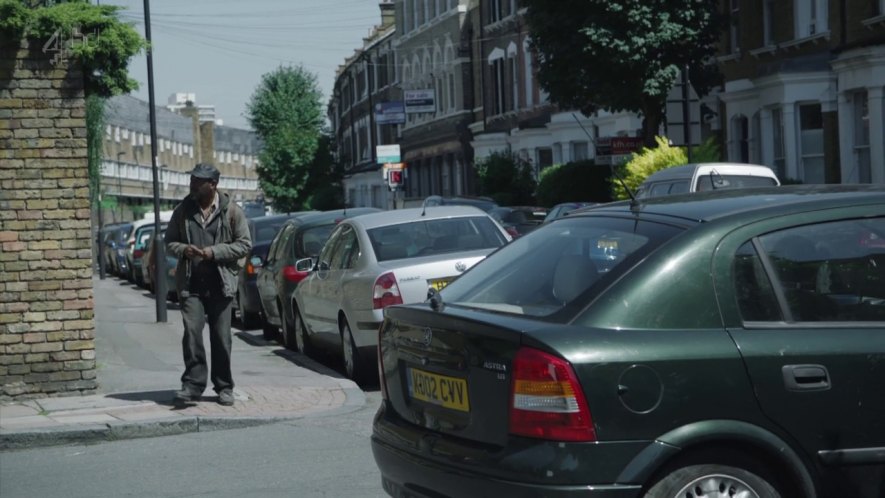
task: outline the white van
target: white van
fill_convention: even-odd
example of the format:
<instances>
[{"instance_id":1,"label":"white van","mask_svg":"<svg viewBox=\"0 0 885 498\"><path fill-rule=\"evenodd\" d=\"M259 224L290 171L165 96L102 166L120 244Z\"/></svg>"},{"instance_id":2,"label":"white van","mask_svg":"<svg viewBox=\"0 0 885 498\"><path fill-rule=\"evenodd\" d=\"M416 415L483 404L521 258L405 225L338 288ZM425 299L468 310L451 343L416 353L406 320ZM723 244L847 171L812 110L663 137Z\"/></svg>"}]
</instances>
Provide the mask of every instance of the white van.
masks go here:
<instances>
[{"instance_id":1,"label":"white van","mask_svg":"<svg viewBox=\"0 0 885 498\"><path fill-rule=\"evenodd\" d=\"M715 190L719 189L764 186L776 186L781 184L773 171L768 166L737 163L700 163L672 167L661 170L647 177L640 186L635 194L637 198L648 198L683 193Z\"/></svg>"}]
</instances>

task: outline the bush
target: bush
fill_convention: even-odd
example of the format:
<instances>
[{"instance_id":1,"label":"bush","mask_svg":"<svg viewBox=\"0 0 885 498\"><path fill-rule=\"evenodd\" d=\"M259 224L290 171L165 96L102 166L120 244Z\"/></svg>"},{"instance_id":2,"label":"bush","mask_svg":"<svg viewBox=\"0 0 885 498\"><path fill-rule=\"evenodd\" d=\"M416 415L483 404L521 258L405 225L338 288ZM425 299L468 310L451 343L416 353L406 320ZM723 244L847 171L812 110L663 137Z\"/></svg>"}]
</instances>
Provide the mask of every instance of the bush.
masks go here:
<instances>
[{"instance_id":1,"label":"bush","mask_svg":"<svg viewBox=\"0 0 885 498\"><path fill-rule=\"evenodd\" d=\"M639 153L635 153L627 163L619 167L619 172L630 189L635 192L641 183L649 176L658 171L669 167L688 164L686 148L670 146L666 137L655 137L658 146L654 148L643 148ZM705 162L718 161L720 157L718 147L712 137L692 150L692 162ZM620 182L612 182L612 197L616 199L625 199L629 197Z\"/></svg>"},{"instance_id":2,"label":"bush","mask_svg":"<svg viewBox=\"0 0 885 498\"><path fill-rule=\"evenodd\" d=\"M490 197L501 206L528 205L536 204L534 193L537 184L533 174L532 166L529 162L510 153L502 152L496 152L476 163L476 169L479 186L480 194Z\"/></svg>"},{"instance_id":3,"label":"bush","mask_svg":"<svg viewBox=\"0 0 885 498\"><path fill-rule=\"evenodd\" d=\"M596 165L592 160L588 160L550 166L541 172L537 192L538 205L550 207L563 202L608 202L612 200L610 184L611 168L603 165Z\"/></svg>"}]
</instances>

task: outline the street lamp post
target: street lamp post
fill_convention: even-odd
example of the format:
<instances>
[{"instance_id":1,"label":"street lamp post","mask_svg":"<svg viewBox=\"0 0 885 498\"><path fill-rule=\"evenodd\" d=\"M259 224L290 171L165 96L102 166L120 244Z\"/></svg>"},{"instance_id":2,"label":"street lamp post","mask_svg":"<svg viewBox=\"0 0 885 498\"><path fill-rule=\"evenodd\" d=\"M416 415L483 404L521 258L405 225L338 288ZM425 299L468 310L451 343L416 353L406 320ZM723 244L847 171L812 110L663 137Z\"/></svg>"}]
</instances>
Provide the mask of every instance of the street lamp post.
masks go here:
<instances>
[{"instance_id":1,"label":"street lamp post","mask_svg":"<svg viewBox=\"0 0 885 498\"><path fill-rule=\"evenodd\" d=\"M125 151L121 151L116 154L117 163L118 191L118 197L117 201L118 205L118 211L120 219L119 221L123 221L123 212L122 199L123 195L122 184L122 167L123 163L120 159L121 155L125 155Z\"/></svg>"}]
</instances>

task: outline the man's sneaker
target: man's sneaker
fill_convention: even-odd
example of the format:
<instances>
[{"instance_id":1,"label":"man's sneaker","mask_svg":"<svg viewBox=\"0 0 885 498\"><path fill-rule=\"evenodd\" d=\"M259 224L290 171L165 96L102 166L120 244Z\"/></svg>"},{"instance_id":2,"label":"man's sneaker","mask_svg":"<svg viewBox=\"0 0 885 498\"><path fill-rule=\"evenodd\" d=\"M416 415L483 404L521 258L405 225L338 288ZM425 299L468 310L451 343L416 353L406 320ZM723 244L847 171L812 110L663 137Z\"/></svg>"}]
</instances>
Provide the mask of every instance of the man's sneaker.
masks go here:
<instances>
[{"instance_id":1,"label":"man's sneaker","mask_svg":"<svg viewBox=\"0 0 885 498\"><path fill-rule=\"evenodd\" d=\"M226 389L218 392L218 404L225 406L233 406L235 399L232 390Z\"/></svg>"},{"instance_id":2,"label":"man's sneaker","mask_svg":"<svg viewBox=\"0 0 885 498\"><path fill-rule=\"evenodd\" d=\"M175 404L184 404L193 403L200 400L202 395L200 394L185 388L183 388L175 393L173 400Z\"/></svg>"}]
</instances>

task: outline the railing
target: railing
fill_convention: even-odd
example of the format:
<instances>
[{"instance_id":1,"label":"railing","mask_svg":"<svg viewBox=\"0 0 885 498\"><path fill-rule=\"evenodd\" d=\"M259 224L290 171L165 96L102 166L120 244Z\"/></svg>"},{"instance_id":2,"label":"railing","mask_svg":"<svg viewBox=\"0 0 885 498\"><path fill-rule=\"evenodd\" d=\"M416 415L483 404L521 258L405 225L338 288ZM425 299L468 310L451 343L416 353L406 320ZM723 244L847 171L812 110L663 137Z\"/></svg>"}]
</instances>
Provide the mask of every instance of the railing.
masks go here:
<instances>
[{"instance_id":1,"label":"railing","mask_svg":"<svg viewBox=\"0 0 885 498\"><path fill-rule=\"evenodd\" d=\"M102 177L119 181L125 180L149 183L153 182L152 167L116 161L102 161L101 172ZM190 182L190 175L186 172L175 171L162 168L159 171L159 181L164 190L174 187L188 187ZM222 177L219 182L219 188L226 190L258 191L259 187L256 179L240 177Z\"/></svg>"}]
</instances>

